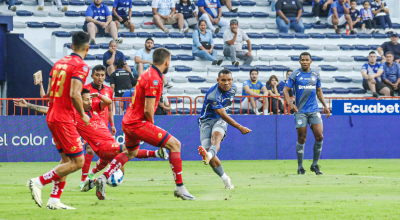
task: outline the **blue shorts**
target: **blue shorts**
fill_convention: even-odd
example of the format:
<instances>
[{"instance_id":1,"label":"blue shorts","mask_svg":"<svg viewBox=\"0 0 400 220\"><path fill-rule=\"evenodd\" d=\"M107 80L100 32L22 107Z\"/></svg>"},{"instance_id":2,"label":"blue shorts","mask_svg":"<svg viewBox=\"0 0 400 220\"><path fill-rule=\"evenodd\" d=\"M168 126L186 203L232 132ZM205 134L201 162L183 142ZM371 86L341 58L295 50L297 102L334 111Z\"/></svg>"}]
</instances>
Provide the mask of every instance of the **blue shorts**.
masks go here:
<instances>
[{"instance_id":1,"label":"blue shorts","mask_svg":"<svg viewBox=\"0 0 400 220\"><path fill-rule=\"evenodd\" d=\"M99 24L95 24L98 30L97 34L105 35L106 33L105 34L105 29L100 25ZM89 23L85 23L82 28L84 29L82 30L88 33L87 24Z\"/></svg>"}]
</instances>

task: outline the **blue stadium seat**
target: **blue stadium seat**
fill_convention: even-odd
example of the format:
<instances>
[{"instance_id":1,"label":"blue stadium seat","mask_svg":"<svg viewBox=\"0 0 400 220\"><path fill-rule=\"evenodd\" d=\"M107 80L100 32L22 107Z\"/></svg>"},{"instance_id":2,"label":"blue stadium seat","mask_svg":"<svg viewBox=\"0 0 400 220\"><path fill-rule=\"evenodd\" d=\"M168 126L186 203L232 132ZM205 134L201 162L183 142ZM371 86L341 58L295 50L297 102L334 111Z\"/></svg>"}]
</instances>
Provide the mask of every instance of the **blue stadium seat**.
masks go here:
<instances>
[{"instance_id":1,"label":"blue stadium seat","mask_svg":"<svg viewBox=\"0 0 400 220\"><path fill-rule=\"evenodd\" d=\"M14 4L17 5L22 5L23 2L21 1L16 0L15 2L14 0ZM8 4L7 1L6 3Z\"/></svg>"},{"instance_id":2,"label":"blue stadium seat","mask_svg":"<svg viewBox=\"0 0 400 220\"><path fill-rule=\"evenodd\" d=\"M355 94L365 94L366 92L366 90L362 88L354 87L350 87L346 89L350 90L350 93Z\"/></svg>"},{"instance_id":3,"label":"blue stadium seat","mask_svg":"<svg viewBox=\"0 0 400 220\"><path fill-rule=\"evenodd\" d=\"M388 36L385 34L380 33L379 33L372 34L372 37L378 39L386 39Z\"/></svg>"},{"instance_id":4,"label":"blue stadium seat","mask_svg":"<svg viewBox=\"0 0 400 220\"><path fill-rule=\"evenodd\" d=\"M259 39L265 37L261 34L257 33L247 33L248 37L251 38L255 38Z\"/></svg>"},{"instance_id":5,"label":"blue stadium seat","mask_svg":"<svg viewBox=\"0 0 400 220\"><path fill-rule=\"evenodd\" d=\"M327 33L325 34L328 39L340 39L341 37L342 36L335 33Z\"/></svg>"},{"instance_id":6,"label":"blue stadium seat","mask_svg":"<svg viewBox=\"0 0 400 220\"><path fill-rule=\"evenodd\" d=\"M85 1L85 5L90 5L94 2L91 0L85 0L84 3Z\"/></svg>"},{"instance_id":7,"label":"blue stadium seat","mask_svg":"<svg viewBox=\"0 0 400 220\"><path fill-rule=\"evenodd\" d=\"M339 69L337 67L329 65L319 65L320 68L321 66L321 70L324 71L336 71Z\"/></svg>"},{"instance_id":8,"label":"blue stadium seat","mask_svg":"<svg viewBox=\"0 0 400 220\"><path fill-rule=\"evenodd\" d=\"M238 1L230 1L232 2L232 6L240 6L240 2Z\"/></svg>"},{"instance_id":9,"label":"blue stadium seat","mask_svg":"<svg viewBox=\"0 0 400 220\"><path fill-rule=\"evenodd\" d=\"M321 61L324 59L322 57L314 56L312 56L312 61Z\"/></svg>"},{"instance_id":10,"label":"blue stadium seat","mask_svg":"<svg viewBox=\"0 0 400 220\"><path fill-rule=\"evenodd\" d=\"M355 48L355 50L371 50L369 46L363 45L353 45Z\"/></svg>"},{"instance_id":11,"label":"blue stadium seat","mask_svg":"<svg viewBox=\"0 0 400 220\"><path fill-rule=\"evenodd\" d=\"M234 111L234 115L240 115L240 109L238 105L236 108L236 105L234 109L231 109L233 108L228 109L228 114L233 114Z\"/></svg>"},{"instance_id":12,"label":"blue stadium seat","mask_svg":"<svg viewBox=\"0 0 400 220\"><path fill-rule=\"evenodd\" d=\"M286 71L290 69L290 68L285 66L279 65L272 65L270 66L274 69L272 70L279 71Z\"/></svg>"},{"instance_id":13,"label":"blue stadium seat","mask_svg":"<svg viewBox=\"0 0 400 220\"><path fill-rule=\"evenodd\" d=\"M287 39L291 39L295 38L295 35L290 33L279 33L279 37L282 38Z\"/></svg>"},{"instance_id":14,"label":"blue stadium seat","mask_svg":"<svg viewBox=\"0 0 400 220\"><path fill-rule=\"evenodd\" d=\"M77 1L73 0L75 1L69 1L69 5L77 6L81 6L85 5L85 2L81 1Z\"/></svg>"},{"instance_id":15,"label":"blue stadium seat","mask_svg":"<svg viewBox=\"0 0 400 220\"><path fill-rule=\"evenodd\" d=\"M85 17L86 11L78 11L78 13L79 13L81 17Z\"/></svg>"},{"instance_id":16,"label":"blue stadium seat","mask_svg":"<svg viewBox=\"0 0 400 220\"><path fill-rule=\"evenodd\" d=\"M149 38L154 36L150 33L144 32L136 32L137 36L137 37L144 38Z\"/></svg>"},{"instance_id":17,"label":"blue stadium seat","mask_svg":"<svg viewBox=\"0 0 400 220\"><path fill-rule=\"evenodd\" d=\"M94 55L92 55L88 54L85 58L84 60L96 60L96 56Z\"/></svg>"},{"instance_id":18,"label":"blue stadium seat","mask_svg":"<svg viewBox=\"0 0 400 220\"><path fill-rule=\"evenodd\" d=\"M200 89L202 94L206 94L210 88L211 87L201 87L197 88Z\"/></svg>"},{"instance_id":19,"label":"blue stadium seat","mask_svg":"<svg viewBox=\"0 0 400 220\"><path fill-rule=\"evenodd\" d=\"M182 115L183 114L184 114L187 115L185 114L190 115L190 109L188 108L178 108L178 114ZM170 111L173 112L173 111L174 110Z\"/></svg>"},{"instance_id":20,"label":"blue stadium seat","mask_svg":"<svg viewBox=\"0 0 400 220\"><path fill-rule=\"evenodd\" d=\"M273 33L262 33L265 39L266 38L272 39L279 38L279 34Z\"/></svg>"},{"instance_id":21,"label":"blue stadium seat","mask_svg":"<svg viewBox=\"0 0 400 220\"><path fill-rule=\"evenodd\" d=\"M252 48L252 50L261 50L261 46L253 44L251 44ZM248 49L248 45L247 44L243 44L242 46L242 50L243 49L247 50Z\"/></svg>"},{"instance_id":22,"label":"blue stadium seat","mask_svg":"<svg viewBox=\"0 0 400 220\"><path fill-rule=\"evenodd\" d=\"M261 45L261 49L266 50L276 50L277 48L277 46L269 44L261 44L260 47Z\"/></svg>"},{"instance_id":23,"label":"blue stadium seat","mask_svg":"<svg viewBox=\"0 0 400 220\"><path fill-rule=\"evenodd\" d=\"M325 39L326 37L326 35L325 34L315 33L310 33L310 37L312 38L321 39Z\"/></svg>"},{"instance_id":24,"label":"blue stadium seat","mask_svg":"<svg viewBox=\"0 0 400 220\"><path fill-rule=\"evenodd\" d=\"M335 81L338 82L342 82L347 83L352 82L352 79L347 77L335 77Z\"/></svg>"},{"instance_id":25,"label":"blue stadium seat","mask_svg":"<svg viewBox=\"0 0 400 220\"><path fill-rule=\"evenodd\" d=\"M339 94L349 94L350 92L350 90L348 89L346 89L342 87L332 87L334 88L330 88L332 89L334 93Z\"/></svg>"},{"instance_id":26,"label":"blue stadium seat","mask_svg":"<svg viewBox=\"0 0 400 220\"><path fill-rule=\"evenodd\" d=\"M171 61L175 61L179 59L178 58L176 55L171 55Z\"/></svg>"},{"instance_id":27,"label":"blue stadium seat","mask_svg":"<svg viewBox=\"0 0 400 220\"><path fill-rule=\"evenodd\" d=\"M178 45L174 44L164 44L164 47L170 50L178 50L182 48Z\"/></svg>"},{"instance_id":28,"label":"blue stadium seat","mask_svg":"<svg viewBox=\"0 0 400 220\"><path fill-rule=\"evenodd\" d=\"M360 33L356 35L358 36L356 37L363 39L370 39L373 37L371 36L373 35L364 33Z\"/></svg>"},{"instance_id":29,"label":"blue stadium seat","mask_svg":"<svg viewBox=\"0 0 400 220\"><path fill-rule=\"evenodd\" d=\"M367 45L369 46L371 50L378 50L376 49L382 45Z\"/></svg>"},{"instance_id":30,"label":"blue stadium seat","mask_svg":"<svg viewBox=\"0 0 400 220\"><path fill-rule=\"evenodd\" d=\"M252 1L240 1L240 5L243 6L255 6L256 4L256 2Z\"/></svg>"},{"instance_id":31,"label":"blue stadium seat","mask_svg":"<svg viewBox=\"0 0 400 220\"><path fill-rule=\"evenodd\" d=\"M187 79L188 77L188 81L194 83L200 83L205 82L205 79L201 77L197 76L186 76Z\"/></svg>"},{"instance_id":32,"label":"blue stadium seat","mask_svg":"<svg viewBox=\"0 0 400 220\"><path fill-rule=\"evenodd\" d=\"M274 45L278 47L276 48L279 50L292 50L293 48L291 45L279 44Z\"/></svg>"},{"instance_id":33,"label":"blue stadium seat","mask_svg":"<svg viewBox=\"0 0 400 220\"><path fill-rule=\"evenodd\" d=\"M152 11L145 11L144 13L143 11L144 17L153 17L153 15Z\"/></svg>"},{"instance_id":34,"label":"blue stadium seat","mask_svg":"<svg viewBox=\"0 0 400 220\"><path fill-rule=\"evenodd\" d=\"M300 61L300 59L299 55L290 55L292 56L288 56L290 57L292 61Z\"/></svg>"},{"instance_id":35,"label":"blue stadium seat","mask_svg":"<svg viewBox=\"0 0 400 220\"><path fill-rule=\"evenodd\" d=\"M160 44L154 44L154 49L153 47L154 50L158 48L164 48L164 45Z\"/></svg>"},{"instance_id":36,"label":"blue stadium seat","mask_svg":"<svg viewBox=\"0 0 400 220\"><path fill-rule=\"evenodd\" d=\"M68 47L66 48L71 49L71 43L66 43L65 42L64 47Z\"/></svg>"},{"instance_id":37,"label":"blue stadium seat","mask_svg":"<svg viewBox=\"0 0 400 220\"><path fill-rule=\"evenodd\" d=\"M311 37L309 36L311 35L307 34L296 33L295 36L297 39L308 39Z\"/></svg>"},{"instance_id":38,"label":"blue stadium seat","mask_svg":"<svg viewBox=\"0 0 400 220\"><path fill-rule=\"evenodd\" d=\"M214 49L219 50L223 50L223 44L214 44Z\"/></svg>"},{"instance_id":39,"label":"blue stadium seat","mask_svg":"<svg viewBox=\"0 0 400 220\"><path fill-rule=\"evenodd\" d=\"M338 45L342 51L343 50L347 51L350 50L355 50L355 47L350 45Z\"/></svg>"},{"instance_id":40,"label":"blue stadium seat","mask_svg":"<svg viewBox=\"0 0 400 220\"><path fill-rule=\"evenodd\" d=\"M31 28L43 28L44 26L44 24L37 22L26 22L27 26Z\"/></svg>"},{"instance_id":41,"label":"blue stadium seat","mask_svg":"<svg viewBox=\"0 0 400 220\"><path fill-rule=\"evenodd\" d=\"M201 114L202 108L196 108L196 114L199 115Z\"/></svg>"},{"instance_id":42,"label":"blue stadium seat","mask_svg":"<svg viewBox=\"0 0 400 220\"><path fill-rule=\"evenodd\" d=\"M185 37L188 38L192 38L193 33L185 33ZM214 38L215 38L215 37L214 36Z\"/></svg>"},{"instance_id":43,"label":"blue stadium seat","mask_svg":"<svg viewBox=\"0 0 400 220\"><path fill-rule=\"evenodd\" d=\"M32 16L33 14L34 13L29 11L23 10L17 10L16 13L17 16Z\"/></svg>"},{"instance_id":44,"label":"blue stadium seat","mask_svg":"<svg viewBox=\"0 0 400 220\"><path fill-rule=\"evenodd\" d=\"M70 37L73 35L69 32L63 31L55 31L51 33L53 34L51 35L54 35L58 37Z\"/></svg>"},{"instance_id":45,"label":"blue stadium seat","mask_svg":"<svg viewBox=\"0 0 400 220\"><path fill-rule=\"evenodd\" d=\"M237 13L231 12L223 12L222 15L224 17L230 18L237 17Z\"/></svg>"},{"instance_id":46,"label":"blue stadium seat","mask_svg":"<svg viewBox=\"0 0 400 220\"><path fill-rule=\"evenodd\" d=\"M351 56L354 57L354 61L363 62L368 62L368 58L364 56Z\"/></svg>"},{"instance_id":47,"label":"blue stadium seat","mask_svg":"<svg viewBox=\"0 0 400 220\"><path fill-rule=\"evenodd\" d=\"M312 18L313 17L313 13L305 11L304 10L301 17L305 17Z\"/></svg>"},{"instance_id":48,"label":"blue stadium seat","mask_svg":"<svg viewBox=\"0 0 400 220\"><path fill-rule=\"evenodd\" d=\"M192 69L190 67L184 66L175 66L175 71L178 72L190 72Z\"/></svg>"},{"instance_id":49,"label":"blue stadium seat","mask_svg":"<svg viewBox=\"0 0 400 220\"><path fill-rule=\"evenodd\" d=\"M241 109L241 113L244 114L248 114L248 111L250 115L251 115L255 114L254 110L250 109L249 110L247 109ZM240 110L239 111L240 113Z\"/></svg>"},{"instance_id":50,"label":"blue stadium seat","mask_svg":"<svg viewBox=\"0 0 400 220\"><path fill-rule=\"evenodd\" d=\"M357 38L357 35L353 34L354 35L346 35L346 33L342 33L341 36L342 38L347 39L353 39Z\"/></svg>"},{"instance_id":51,"label":"blue stadium seat","mask_svg":"<svg viewBox=\"0 0 400 220\"><path fill-rule=\"evenodd\" d=\"M241 71L243 71L247 72L251 70L252 69L256 69L256 67L254 66L246 65L242 65L240 66L239 66Z\"/></svg>"},{"instance_id":52,"label":"blue stadium seat","mask_svg":"<svg viewBox=\"0 0 400 220\"><path fill-rule=\"evenodd\" d=\"M103 60L103 55L105 54L96 54L95 56L97 60Z\"/></svg>"},{"instance_id":53,"label":"blue stadium seat","mask_svg":"<svg viewBox=\"0 0 400 220\"><path fill-rule=\"evenodd\" d=\"M184 38L185 36L186 35L182 34L176 32L174 33L175 32L171 33L168 35L172 38Z\"/></svg>"},{"instance_id":54,"label":"blue stadium seat","mask_svg":"<svg viewBox=\"0 0 400 220\"><path fill-rule=\"evenodd\" d=\"M132 17L142 17L145 15L141 12L135 11L132 11Z\"/></svg>"},{"instance_id":55,"label":"blue stadium seat","mask_svg":"<svg viewBox=\"0 0 400 220\"><path fill-rule=\"evenodd\" d=\"M77 17L81 16L79 12L73 11L66 11L65 14L66 17Z\"/></svg>"},{"instance_id":56,"label":"blue stadium seat","mask_svg":"<svg viewBox=\"0 0 400 220\"><path fill-rule=\"evenodd\" d=\"M168 38L169 36L169 34L161 32L155 32L153 33L152 33L154 38Z\"/></svg>"},{"instance_id":57,"label":"blue stadium seat","mask_svg":"<svg viewBox=\"0 0 400 220\"><path fill-rule=\"evenodd\" d=\"M253 17L260 18L265 18L269 17L269 14L262 12L253 12Z\"/></svg>"},{"instance_id":58,"label":"blue stadium seat","mask_svg":"<svg viewBox=\"0 0 400 220\"><path fill-rule=\"evenodd\" d=\"M195 59L194 56L192 56L184 54L185 55L177 55L178 59L181 60L186 61L190 61Z\"/></svg>"},{"instance_id":59,"label":"blue stadium seat","mask_svg":"<svg viewBox=\"0 0 400 220\"><path fill-rule=\"evenodd\" d=\"M224 65L221 67L223 67L231 71L232 72L236 72L240 71L240 67L237 67L233 65Z\"/></svg>"},{"instance_id":60,"label":"blue stadium seat","mask_svg":"<svg viewBox=\"0 0 400 220\"><path fill-rule=\"evenodd\" d=\"M272 71L275 69L271 66L263 65L255 65L256 68L260 71Z\"/></svg>"},{"instance_id":61,"label":"blue stadium seat","mask_svg":"<svg viewBox=\"0 0 400 220\"><path fill-rule=\"evenodd\" d=\"M293 50L308 50L309 48L309 47L304 45L298 44L294 44L290 45L293 47Z\"/></svg>"},{"instance_id":62,"label":"blue stadium seat","mask_svg":"<svg viewBox=\"0 0 400 220\"><path fill-rule=\"evenodd\" d=\"M241 99L243 98L239 97L234 97L234 103L236 104L240 104L241 103ZM241 95L241 94L240 93L240 95ZM235 105L235 107L236 107L236 106Z\"/></svg>"},{"instance_id":63,"label":"blue stadium seat","mask_svg":"<svg viewBox=\"0 0 400 220\"><path fill-rule=\"evenodd\" d=\"M325 24L320 24L312 23L311 25L313 29L326 29L329 27Z\"/></svg>"},{"instance_id":64,"label":"blue stadium seat","mask_svg":"<svg viewBox=\"0 0 400 220\"><path fill-rule=\"evenodd\" d=\"M111 1L102 1L102 4L109 6L113 6L113 3L115 2Z\"/></svg>"},{"instance_id":65,"label":"blue stadium seat","mask_svg":"<svg viewBox=\"0 0 400 220\"><path fill-rule=\"evenodd\" d=\"M143 1L132 1L132 5L135 6L146 6L149 4L147 2Z\"/></svg>"},{"instance_id":66,"label":"blue stadium seat","mask_svg":"<svg viewBox=\"0 0 400 220\"><path fill-rule=\"evenodd\" d=\"M61 26L62 25L54 22L43 22L44 27L49 28L60 28Z\"/></svg>"},{"instance_id":67,"label":"blue stadium seat","mask_svg":"<svg viewBox=\"0 0 400 220\"><path fill-rule=\"evenodd\" d=\"M216 36L216 38L223 38L223 33L219 32L221 33L215 34ZM247 32L247 34L248 34L248 33ZM214 37L213 36L213 38L214 38Z\"/></svg>"},{"instance_id":68,"label":"blue stadium seat","mask_svg":"<svg viewBox=\"0 0 400 220\"><path fill-rule=\"evenodd\" d=\"M311 29L312 27L312 25L310 24L304 24L304 28L307 29Z\"/></svg>"},{"instance_id":69,"label":"blue stadium seat","mask_svg":"<svg viewBox=\"0 0 400 220\"><path fill-rule=\"evenodd\" d=\"M182 98L172 98L169 100L171 104L173 103L174 104L178 103L178 104L183 102Z\"/></svg>"},{"instance_id":70,"label":"blue stadium seat","mask_svg":"<svg viewBox=\"0 0 400 220\"><path fill-rule=\"evenodd\" d=\"M392 27L395 29L400 29L400 24L398 23L392 23Z\"/></svg>"},{"instance_id":71,"label":"blue stadium seat","mask_svg":"<svg viewBox=\"0 0 400 220\"><path fill-rule=\"evenodd\" d=\"M180 44L181 49L184 50L192 50L192 44ZM214 48L215 50L215 46L214 44Z\"/></svg>"},{"instance_id":72,"label":"blue stadium seat","mask_svg":"<svg viewBox=\"0 0 400 220\"><path fill-rule=\"evenodd\" d=\"M126 38L132 38L137 37L137 33L127 32L119 32L120 36Z\"/></svg>"},{"instance_id":73,"label":"blue stadium seat","mask_svg":"<svg viewBox=\"0 0 400 220\"><path fill-rule=\"evenodd\" d=\"M253 13L245 12L237 12L237 14L239 17L246 18L253 17Z\"/></svg>"},{"instance_id":74,"label":"blue stadium seat","mask_svg":"<svg viewBox=\"0 0 400 220\"><path fill-rule=\"evenodd\" d=\"M333 90L325 87L322 87L321 89L324 95L325 94L333 94Z\"/></svg>"},{"instance_id":75,"label":"blue stadium seat","mask_svg":"<svg viewBox=\"0 0 400 220\"><path fill-rule=\"evenodd\" d=\"M61 0L61 4L64 5L62 6L69 5L69 2L67 1ZM85 1L84 4L85 6Z\"/></svg>"},{"instance_id":76,"label":"blue stadium seat","mask_svg":"<svg viewBox=\"0 0 400 220\"><path fill-rule=\"evenodd\" d=\"M152 1L146 1L148 6L151 6L152 5Z\"/></svg>"}]
</instances>

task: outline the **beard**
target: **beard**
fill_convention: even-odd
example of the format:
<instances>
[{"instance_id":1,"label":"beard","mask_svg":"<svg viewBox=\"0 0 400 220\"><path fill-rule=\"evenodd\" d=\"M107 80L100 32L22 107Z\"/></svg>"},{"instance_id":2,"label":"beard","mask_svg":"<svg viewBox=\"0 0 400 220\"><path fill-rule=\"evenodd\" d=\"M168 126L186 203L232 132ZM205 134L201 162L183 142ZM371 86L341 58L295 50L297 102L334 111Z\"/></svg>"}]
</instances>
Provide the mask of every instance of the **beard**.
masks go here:
<instances>
[{"instance_id":1,"label":"beard","mask_svg":"<svg viewBox=\"0 0 400 220\"><path fill-rule=\"evenodd\" d=\"M145 48L146 51L151 51L151 48L148 48L146 45Z\"/></svg>"},{"instance_id":2,"label":"beard","mask_svg":"<svg viewBox=\"0 0 400 220\"><path fill-rule=\"evenodd\" d=\"M167 74L169 69L169 64L167 67L163 72L163 74Z\"/></svg>"}]
</instances>

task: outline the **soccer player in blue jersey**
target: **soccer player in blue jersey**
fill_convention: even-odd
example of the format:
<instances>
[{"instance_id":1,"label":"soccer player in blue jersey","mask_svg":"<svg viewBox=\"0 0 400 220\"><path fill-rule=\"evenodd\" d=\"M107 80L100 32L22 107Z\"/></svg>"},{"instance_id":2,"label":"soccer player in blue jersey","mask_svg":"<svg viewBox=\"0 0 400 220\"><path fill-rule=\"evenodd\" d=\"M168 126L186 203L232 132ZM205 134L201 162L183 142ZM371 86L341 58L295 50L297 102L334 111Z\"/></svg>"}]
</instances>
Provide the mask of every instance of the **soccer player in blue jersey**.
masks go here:
<instances>
[{"instance_id":1,"label":"soccer player in blue jersey","mask_svg":"<svg viewBox=\"0 0 400 220\"><path fill-rule=\"evenodd\" d=\"M118 30L119 28L119 23L123 25L127 28L130 29L130 32L134 33L134 28L135 28L131 21L132 13L132 0L114 0L112 12L112 18L115 23L117 27Z\"/></svg>"},{"instance_id":2,"label":"soccer player in blue jersey","mask_svg":"<svg viewBox=\"0 0 400 220\"><path fill-rule=\"evenodd\" d=\"M220 144L226 136L227 124L228 124L238 129L243 135L252 131L250 129L239 124L229 116L228 117L227 111L233 102L234 97L237 90L236 85L232 84L233 81L232 74L229 70L223 69L218 74L218 83L209 89L205 96L203 106L199 120L200 132L200 139L202 146L199 146L198 150L203 159L205 165L210 164L215 173L219 175L223 181L226 189L233 189L234 187L231 183L230 177L226 175L220 161L216 155L220 148Z\"/></svg>"},{"instance_id":3,"label":"soccer player in blue jersey","mask_svg":"<svg viewBox=\"0 0 400 220\"><path fill-rule=\"evenodd\" d=\"M290 75L287 83L284 89L284 96L290 108L295 114L295 120L298 137L298 143L297 141L296 146L298 165L298 174L305 174L305 170L303 167L303 162L304 148L307 135L307 122L310 126L315 138L313 162L310 169L318 175L322 174L318 163L321 153L323 141L323 125L317 101L317 97L324 107L325 114L327 114L326 118L330 117L330 111L326 105L321 87L320 75L318 71L310 68L312 62L311 55L304 51L300 56L300 60L301 68L296 70ZM288 92L293 88L295 96L295 103L294 105Z\"/></svg>"}]
</instances>

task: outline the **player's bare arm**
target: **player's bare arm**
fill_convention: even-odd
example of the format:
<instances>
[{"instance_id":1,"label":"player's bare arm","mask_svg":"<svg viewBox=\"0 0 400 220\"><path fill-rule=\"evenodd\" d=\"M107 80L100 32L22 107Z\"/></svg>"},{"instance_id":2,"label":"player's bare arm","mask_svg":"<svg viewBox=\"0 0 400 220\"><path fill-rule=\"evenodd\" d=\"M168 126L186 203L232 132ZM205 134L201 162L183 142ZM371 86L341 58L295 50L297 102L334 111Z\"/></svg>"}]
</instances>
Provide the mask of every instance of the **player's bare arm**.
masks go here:
<instances>
[{"instance_id":1,"label":"player's bare arm","mask_svg":"<svg viewBox=\"0 0 400 220\"><path fill-rule=\"evenodd\" d=\"M84 110L83 107L82 99L81 94L83 84L82 81L81 81L77 79L72 79L71 82L70 96L73 104L75 108L81 117L82 120L88 127L90 119L88 115L86 115Z\"/></svg>"},{"instance_id":2,"label":"player's bare arm","mask_svg":"<svg viewBox=\"0 0 400 220\"><path fill-rule=\"evenodd\" d=\"M114 124L113 111L113 107L112 103L108 109L109 113L108 115L109 119L109 122L111 126L111 131L114 136L116 133L116 129Z\"/></svg>"},{"instance_id":3,"label":"player's bare arm","mask_svg":"<svg viewBox=\"0 0 400 220\"><path fill-rule=\"evenodd\" d=\"M248 128L243 126L238 123L227 114L224 108L219 108L221 109L215 109L215 112L226 122L230 125L236 128L241 131L242 134L246 134L252 132L250 131L253 131Z\"/></svg>"},{"instance_id":4,"label":"player's bare arm","mask_svg":"<svg viewBox=\"0 0 400 220\"><path fill-rule=\"evenodd\" d=\"M285 86L283 91L284 97L290 108L290 110L295 111L293 112L298 113L298 111L297 106L293 104L292 100L289 94L289 92L291 88L286 86Z\"/></svg>"},{"instance_id":5,"label":"player's bare arm","mask_svg":"<svg viewBox=\"0 0 400 220\"><path fill-rule=\"evenodd\" d=\"M25 100L21 98L22 99L14 99L14 105L23 108L27 108L32 110L35 111L45 114L47 114L49 107L45 106L36 105L29 103Z\"/></svg>"},{"instance_id":6,"label":"player's bare arm","mask_svg":"<svg viewBox=\"0 0 400 220\"><path fill-rule=\"evenodd\" d=\"M150 122L154 124L154 110L155 102L155 98L145 98L145 105L144 112L146 119Z\"/></svg>"},{"instance_id":7,"label":"player's bare arm","mask_svg":"<svg viewBox=\"0 0 400 220\"><path fill-rule=\"evenodd\" d=\"M49 81L48 85L47 94L46 92L47 97L50 97L51 88L51 84L52 80L50 76L48 83Z\"/></svg>"},{"instance_id":8,"label":"player's bare arm","mask_svg":"<svg viewBox=\"0 0 400 220\"><path fill-rule=\"evenodd\" d=\"M331 113L330 112L329 108L328 108L324 99L324 96L321 88L317 88L316 92L317 96L317 97L322 104L323 104L324 108L325 115L326 114L327 114L326 118L329 118Z\"/></svg>"},{"instance_id":9,"label":"player's bare arm","mask_svg":"<svg viewBox=\"0 0 400 220\"><path fill-rule=\"evenodd\" d=\"M101 99L101 103L100 105L101 109L103 109L108 106L112 104L112 100L106 96L102 95L98 93L91 93L90 95L92 99L95 98L99 97Z\"/></svg>"}]
</instances>

